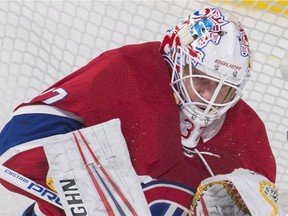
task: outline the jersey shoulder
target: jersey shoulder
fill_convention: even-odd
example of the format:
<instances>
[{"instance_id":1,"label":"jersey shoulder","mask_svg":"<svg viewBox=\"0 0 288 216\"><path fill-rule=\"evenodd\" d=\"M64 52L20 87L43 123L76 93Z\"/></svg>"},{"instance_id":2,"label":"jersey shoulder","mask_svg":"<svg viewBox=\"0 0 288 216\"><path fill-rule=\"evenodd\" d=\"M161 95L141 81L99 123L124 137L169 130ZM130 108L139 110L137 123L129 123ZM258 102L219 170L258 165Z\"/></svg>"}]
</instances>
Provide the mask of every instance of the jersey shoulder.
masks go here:
<instances>
[{"instance_id":1,"label":"jersey shoulder","mask_svg":"<svg viewBox=\"0 0 288 216\"><path fill-rule=\"evenodd\" d=\"M255 124L259 126L264 127L264 125L263 121L258 114L248 103L241 99L238 103L227 112L227 118L225 118L229 121L236 121L236 123L244 122L248 125L253 125Z\"/></svg>"},{"instance_id":2,"label":"jersey shoulder","mask_svg":"<svg viewBox=\"0 0 288 216\"><path fill-rule=\"evenodd\" d=\"M223 142L236 143L237 146L233 145L234 147L241 156L242 163L247 165L247 167L266 176L270 181L274 182L276 177L276 164L275 160L269 140L265 124L256 111L251 108L247 103L242 100L240 100L236 105L227 112L227 117L223 127L220 131L222 134ZM227 144L227 148L231 145Z\"/></svg>"}]
</instances>

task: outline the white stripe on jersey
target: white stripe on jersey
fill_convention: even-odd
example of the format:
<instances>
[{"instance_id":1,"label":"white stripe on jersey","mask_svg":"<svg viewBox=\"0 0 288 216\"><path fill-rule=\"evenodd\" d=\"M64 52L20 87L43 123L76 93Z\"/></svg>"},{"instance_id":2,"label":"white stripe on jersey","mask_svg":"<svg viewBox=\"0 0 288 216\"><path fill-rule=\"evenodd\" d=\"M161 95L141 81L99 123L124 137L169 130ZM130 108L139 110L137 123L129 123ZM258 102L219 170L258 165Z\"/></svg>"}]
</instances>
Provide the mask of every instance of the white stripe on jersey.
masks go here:
<instances>
[{"instance_id":1,"label":"white stripe on jersey","mask_svg":"<svg viewBox=\"0 0 288 216\"><path fill-rule=\"evenodd\" d=\"M83 123L83 118L82 118L71 112L66 111L58 108L46 105L28 105L30 106L25 106L21 107L14 112L13 115L30 114L36 114L34 113L43 114L49 114L66 117L80 122Z\"/></svg>"}]
</instances>

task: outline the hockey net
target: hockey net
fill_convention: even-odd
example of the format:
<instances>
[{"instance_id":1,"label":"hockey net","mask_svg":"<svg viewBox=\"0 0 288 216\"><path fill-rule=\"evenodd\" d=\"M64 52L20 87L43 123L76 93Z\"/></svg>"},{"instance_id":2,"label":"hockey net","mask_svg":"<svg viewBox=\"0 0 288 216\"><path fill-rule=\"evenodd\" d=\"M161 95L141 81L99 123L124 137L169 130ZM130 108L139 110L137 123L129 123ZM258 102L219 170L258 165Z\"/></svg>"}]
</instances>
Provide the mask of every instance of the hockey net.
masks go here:
<instances>
[{"instance_id":1,"label":"hockey net","mask_svg":"<svg viewBox=\"0 0 288 216\"><path fill-rule=\"evenodd\" d=\"M180 17L185 17L193 10L197 10L206 6L218 6L235 12L245 27L249 36L254 58L253 67L253 78L245 92L244 98L258 113L265 123L274 153L277 160L277 184L280 189L280 203L288 213L288 110L288 81L284 80L279 67L288 54L288 1L223 1L219 0L215 1L121 1L0 1L0 44L1 48L0 71L0 95L1 101L0 128L3 127L14 107L24 100L27 100L34 96L57 80L84 65L90 60L103 51L126 44L162 39L166 29L178 23ZM5 208L0 206L3 215L11 214L12 211L17 211L14 206L10 209L5 203ZM1 192L0 199L3 200L6 194ZM5 199L15 200L8 195Z\"/></svg>"}]
</instances>

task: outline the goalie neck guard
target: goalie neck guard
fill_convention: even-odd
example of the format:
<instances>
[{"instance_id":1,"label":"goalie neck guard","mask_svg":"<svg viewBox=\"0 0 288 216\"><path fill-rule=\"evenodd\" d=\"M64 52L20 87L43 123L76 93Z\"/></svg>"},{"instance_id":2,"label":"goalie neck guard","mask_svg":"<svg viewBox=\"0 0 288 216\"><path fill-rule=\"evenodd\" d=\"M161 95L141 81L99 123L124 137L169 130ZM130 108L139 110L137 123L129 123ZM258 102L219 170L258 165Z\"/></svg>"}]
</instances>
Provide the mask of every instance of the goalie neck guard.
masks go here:
<instances>
[{"instance_id":1,"label":"goalie neck guard","mask_svg":"<svg viewBox=\"0 0 288 216\"><path fill-rule=\"evenodd\" d=\"M193 126L189 130L191 134L182 134L182 143L185 148L190 149L196 147L203 130L214 121L218 119L237 103L242 96L242 92L246 85L250 77L250 50L247 36L242 26L237 19L230 14L217 8L207 8L196 12L183 19L178 25L168 31L161 44L161 51L165 60L170 64L172 71L171 85L182 114L187 117L183 120L192 122ZM185 131L181 128L182 133Z\"/></svg>"}]
</instances>

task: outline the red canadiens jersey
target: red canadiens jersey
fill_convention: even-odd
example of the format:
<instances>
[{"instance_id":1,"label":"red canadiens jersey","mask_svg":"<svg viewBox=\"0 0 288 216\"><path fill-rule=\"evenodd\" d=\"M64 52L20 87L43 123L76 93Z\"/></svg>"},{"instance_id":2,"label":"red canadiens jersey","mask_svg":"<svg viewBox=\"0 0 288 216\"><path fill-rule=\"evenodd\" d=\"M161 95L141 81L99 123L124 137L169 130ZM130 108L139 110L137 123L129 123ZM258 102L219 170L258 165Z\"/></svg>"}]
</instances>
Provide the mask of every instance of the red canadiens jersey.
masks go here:
<instances>
[{"instance_id":1,"label":"red canadiens jersey","mask_svg":"<svg viewBox=\"0 0 288 216\"><path fill-rule=\"evenodd\" d=\"M170 73L169 68L159 51L160 42L150 42L142 44L126 46L105 52L75 72L56 83L40 95L29 102L20 106L44 104L71 112L83 118L84 126L90 126L116 118L121 118L122 131L126 140L130 154L132 163L138 175L148 175L158 180L143 187L147 200L154 215L164 215L170 212L180 215L188 209L193 196L193 192L202 180L210 176L204 164L196 154L192 159L184 156L182 152L179 113L170 84ZM219 155L219 158L207 155L203 155L215 174L223 174L232 172L236 168L246 168L262 174L274 182L276 170L275 163L268 140L264 125L255 112L241 99L235 106L228 111L224 124L218 134L206 143L201 140L197 147L198 151L209 151ZM29 171L24 165L17 169L21 174L21 169L25 169L22 173L44 184L48 167L43 154L39 153L33 160L29 160L35 153L25 156L25 160L29 161ZM12 168L17 166L17 162L13 162L13 158L5 164ZM41 200L38 204L41 210Z\"/></svg>"}]
</instances>

